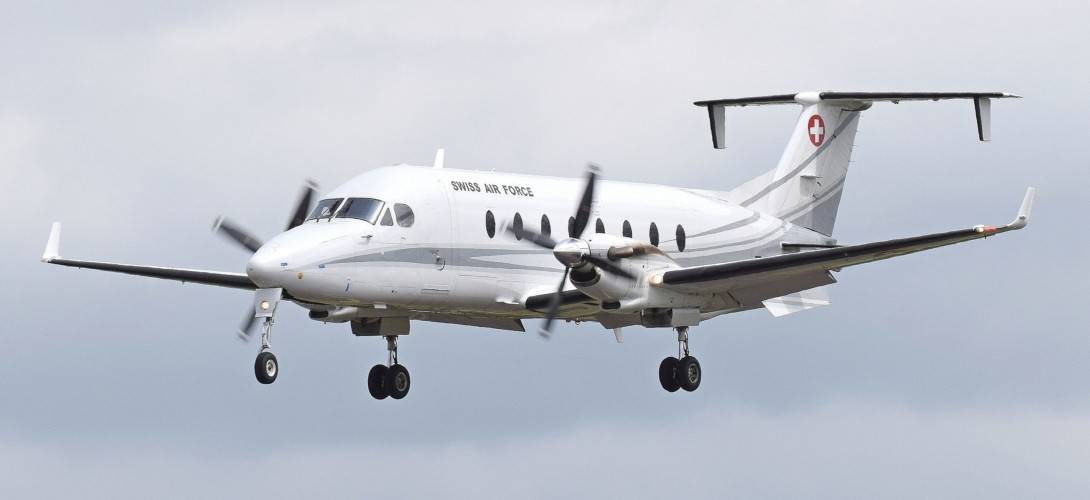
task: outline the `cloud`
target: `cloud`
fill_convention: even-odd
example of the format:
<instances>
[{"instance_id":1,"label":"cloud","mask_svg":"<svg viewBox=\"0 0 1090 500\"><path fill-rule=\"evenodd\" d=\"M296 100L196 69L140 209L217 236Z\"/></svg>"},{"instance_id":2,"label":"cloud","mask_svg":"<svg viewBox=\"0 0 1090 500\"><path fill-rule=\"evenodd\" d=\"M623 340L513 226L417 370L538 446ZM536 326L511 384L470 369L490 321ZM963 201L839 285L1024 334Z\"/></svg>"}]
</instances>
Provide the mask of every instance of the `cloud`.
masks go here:
<instances>
[{"instance_id":1,"label":"cloud","mask_svg":"<svg viewBox=\"0 0 1090 500\"><path fill-rule=\"evenodd\" d=\"M325 498L417 498L421 497L530 498L586 497L659 498L682 495L787 498L854 498L885 499L986 497L991 498L1080 498L1090 485L1081 465L1089 459L1090 419L1042 413L918 412L841 401L805 412L774 416L727 408L710 408L657 425L636 425L622 419L560 432L546 432L495 440L468 439L446 444L280 448L270 452L179 446L171 441L138 448L86 449L78 445L15 443L0 451L0 467L9 472L0 490L6 497L68 498L75 494L90 498L170 498L256 496L264 498L296 498L301 495ZM360 425L360 432L382 432L382 425Z\"/></svg>"}]
</instances>

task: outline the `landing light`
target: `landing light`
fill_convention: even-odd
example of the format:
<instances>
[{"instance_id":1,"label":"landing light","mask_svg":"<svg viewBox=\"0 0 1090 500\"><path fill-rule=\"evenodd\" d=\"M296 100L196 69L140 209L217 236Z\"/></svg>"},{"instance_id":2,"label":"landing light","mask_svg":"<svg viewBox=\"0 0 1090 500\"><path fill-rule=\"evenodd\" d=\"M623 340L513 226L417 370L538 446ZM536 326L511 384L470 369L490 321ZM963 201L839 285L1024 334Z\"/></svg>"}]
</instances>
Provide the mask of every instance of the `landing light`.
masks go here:
<instances>
[{"instance_id":1,"label":"landing light","mask_svg":"<svg viewBox=\"0 0 1090 500\"><path fill-rule=\"evenodd\" d=\"M262 300L259 305L260 309L264 311L266 311L270 309L270 303L266 300Z\"/></svg>"},{"instance_id":2,"label":"landing light","mask_svg":"<svg viewBox=\"0 0 1090 500\"><path fill-rule=\"evenodd\" d=\"M648 280L651 285L656 285L654 286L661 285L663 282L663 275L661 274L655 274L651 276L650 276Z\"/></svg>"}]
</instances>

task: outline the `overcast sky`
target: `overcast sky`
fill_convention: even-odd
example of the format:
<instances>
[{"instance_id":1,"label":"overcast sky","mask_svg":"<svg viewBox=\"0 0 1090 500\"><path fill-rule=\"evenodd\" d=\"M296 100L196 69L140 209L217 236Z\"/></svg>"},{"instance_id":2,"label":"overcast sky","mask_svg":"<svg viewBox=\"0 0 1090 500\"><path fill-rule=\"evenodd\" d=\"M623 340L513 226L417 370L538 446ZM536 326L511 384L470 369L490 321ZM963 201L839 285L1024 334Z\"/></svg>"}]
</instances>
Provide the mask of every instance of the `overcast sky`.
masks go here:
<instances>
[{"instance_id":1,"label":"overcast sky","mask_svg":"<svg viewBox=\"0 0 1090 500\"><path fill-rule=\"evenodd\" d=\"M145 2L5 2L0 20L0 202L10 215L0 236L0 396L0 498L410 497L541 498L571 497L912 498L1085 498L1090 492L1090 353L1086 211L1090 85L1086 1L923 2L535 2L340 3L190 2L182 6ZM1034 218L1026 231L846 270L831 292L834 305L778 319L758 310L708 321L690 333L706 377L697 393L666 394L657 384L657 363L677 348L672 331L629 328L621 346L599 325L561 325L553 338L421 323L401 343L400 359L413 371L413 391L404 401L374 401L365 390L365 371L386 356L382 339L352 337L347 326L314 323L297 307L282 310L273 340L283 373L272 387L256 384L251 367L258 345L239 343L232 332L252 298L245 292L49 266L38 263L52 220L65 222L63 253L71 258L241 271L248 255L208 232L214 217L227 213L267 238L283 227L300 184L311 177L328 189L376 165L429 162L440 146L450 167L578 176L588 159L602 164L606 178L726 190L774 165L798 111L790 107L738 109L728 115L728 150L712 150L705 115L692 100L824 89L860 91L1010 91L1026 98L993 103L993 143L977 143L970 102L878 104L864 114L835 236L845 244L1004 222L1013 217L1026 185L1040 188Z\"/></svg>"}]
</instances>

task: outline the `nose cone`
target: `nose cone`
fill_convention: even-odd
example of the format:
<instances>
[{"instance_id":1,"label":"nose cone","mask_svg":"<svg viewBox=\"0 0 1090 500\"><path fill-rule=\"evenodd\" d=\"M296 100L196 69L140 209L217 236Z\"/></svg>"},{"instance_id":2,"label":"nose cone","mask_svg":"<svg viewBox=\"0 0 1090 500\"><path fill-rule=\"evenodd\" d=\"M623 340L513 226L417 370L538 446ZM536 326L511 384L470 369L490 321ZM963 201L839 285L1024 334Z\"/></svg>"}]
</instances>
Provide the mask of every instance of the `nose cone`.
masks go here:
<instances>
[{"instance_id":1,"label":"nose cone","mask_svg":"<svg viewBox=\"0 0 1090 500\"><path fill-rule=\"evenodd\" d=\"M283 261L277 245L271 243L263 246L254 253L247 263L246 272L249 278L260 287L265 288L279 287L280 276L284 274L284 266L281 265Z\"/></svg>"}]
</instances>

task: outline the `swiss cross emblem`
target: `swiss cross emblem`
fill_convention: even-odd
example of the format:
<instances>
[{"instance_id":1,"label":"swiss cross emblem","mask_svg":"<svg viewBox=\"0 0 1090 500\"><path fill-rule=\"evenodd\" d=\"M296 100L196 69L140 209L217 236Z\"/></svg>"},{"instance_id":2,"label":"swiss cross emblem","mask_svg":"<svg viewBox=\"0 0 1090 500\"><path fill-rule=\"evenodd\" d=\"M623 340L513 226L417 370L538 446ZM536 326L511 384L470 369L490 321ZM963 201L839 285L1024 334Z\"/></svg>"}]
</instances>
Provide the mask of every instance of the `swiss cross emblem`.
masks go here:
<instances>
[{"instance_id":1,"label":"swiss cross emblem","mask_svg":"<svg viewBox=\"0 0 1090 500\"><path fill-rule=\"evenodd\" d=\"M825 136L825 126L824 121L820 115L815 114L810 117L808 121L807 132L811 143L815 146L819 146L823 143Z\"/></svg>"}]
</instances>

